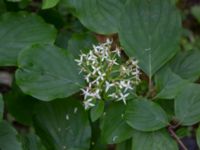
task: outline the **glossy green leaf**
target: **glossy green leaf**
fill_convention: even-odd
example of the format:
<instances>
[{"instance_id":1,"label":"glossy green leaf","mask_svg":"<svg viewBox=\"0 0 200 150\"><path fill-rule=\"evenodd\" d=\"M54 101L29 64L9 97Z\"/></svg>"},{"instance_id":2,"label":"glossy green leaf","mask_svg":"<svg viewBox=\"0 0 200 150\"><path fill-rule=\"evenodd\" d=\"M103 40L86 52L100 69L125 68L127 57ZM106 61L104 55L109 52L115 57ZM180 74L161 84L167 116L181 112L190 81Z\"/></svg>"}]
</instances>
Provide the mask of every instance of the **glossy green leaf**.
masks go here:
<instances>
[{"instance_id":1,"label":"glossy green leaf","mask_svg":"<svg viewBox=\"0 0 200 150\"><path fill-rule=\"evenodd\" d=\"M4 95L5 103L7 109L10 114L19 122L25 125L29 125L32 124L32 119L34 107L38 100L33 98L33 97L26 95L15 85L11 88L13 89Z\"/></svg>"},{"instance_id":2,"label":"glossy green leaf","mask_svg":"<svg viewBox=\"0 0 200 150\"><path fill-rule=\"evenodd\" d=\"M118 31L118 26L122 10L123 10L125 2L125 0L74 0L76 1L72 4L74 5L76 9L76 13L82 24L86 27L92 31L96 33L102 34L106 34L117 33Z\"/></svg>"},{"instance_id":3,"label":"glossy green leaf","mask_svg":"<svg viewBox=\"0 0 200 150\"><path fill-rule=\"evenodd\" d=\"M189 126L194 124L200 121L200 91L200 85L196 84L191 84L187 86L180 92L175 100L175 113L176 117L181 124L183 125L187 125Z\"/></svg>"},{"instance_id":4,"label":"glossy green leaf","mask_svg":"<svg viewBox=\"0 0 200 150\"><path fill-rule=\"evenodd\" d=\"M56 6L59 2L59 0L43 0L42 7L42 9L48 9Z\"/></svg>"},{"instance_id":5,"label":"glossy green leaf","mask_svg":"<svg viewBox=\"0 0 200 150\"><path fill-rule=\"evenodd\" d=\"M133 129L129 126L126 123L124 117L125 110L126 106L122 103L119 102L117 103L118 102L111 104L106 110L104 114L104 116L101 121L101 130L102 136L106 141L108 144L119 143L128 139L132 136L132 133Z\"/></svg>"},{"instance_id":6,"label":"glossy green leaf","mask_svg":"<svg viewBox=\"0 0 200 150\"><path fill-rule=\"evenodd\" d=\"M90 114L92 122L93 122L100 118L104 111L104 101L101 100L97 102L96 106L91 109Z\"/></svg>"},{"instance_id":7,"label":"glossy green leaf","mask_svg":"<svg viewBox=\"0 0 200 150\"><path fill-rule=\"evenodd\" d=\"M3 150L22 150L21 143L18 141L17 136L17 132L9 123L2 121L4 122L0 122L0 149Z\"/></svg>"},{"instance_id":8,"label":"glossy green leaf","mask_svg":"<svg viewBox=\"0 0 200 150\"><path fill-rule=\"evenodd\" d=\"M2 95L0 93L0 123L3 117L4 109L4 103Z\"/></svg>"},{"instance_id":9,"label":"glossy green leaf","mask_svg":"<svg viewBox=\"0 0 200 150\"><path fill-rule=\"evenodd\" d=\"M76 63L74 59L66 50L50 45L35 45L30 48L25 50L20 54L18 62L19 66L16 75L17 84L19 85L23 92L37 98L45 101L49 101L58 98L62 98L67 97L78 92L80 88L84 86L84 80L82 80L80 73L79 75L79 70Z\"/></svg>"},{"instance_id":10,"label":"glossy green leaf","mask_svg":"<svg viewBox=\"0 0 200 150\"><path fill-rule=\"evenodd\" d=\"M200 127L198 127L196 134L197 143L199 148L200 148Z\"/></svg>"},{"instance_id":11,"label":"glossy green leaf","mask_svg":"<svg viewBox=\"0 0 200 150\"><path fill-rule=\"evenodd\" d=\"M178 146L171 136L165 131L167 130L158 130L160 131L152 132L140 132L138 131L134 132L132 140L132 150L178 150Z\"/></svg>"},{"instance_id":12,"label":"glossy green leaf","mask_svg":"<svg viewBox=\"0 0 200 150\"><path fill-rule=\"evenodd\" d=\"M138 98L137 100L133 100L129 102L126 110L125 117L127 123L133 128L137 130L144 131L154 131L162 128L167 126L169 124L168 121L168 117L164 110L157 104L151 101L144 98Z\"/></svg>"},{"instance_id":13,"label":"glossy green leaf","mask_svg":"<svg viewBox=\"0 0 200 150\"><path fill-rule=\"evenodd\" d=\"M172 61L171 67L173 71L174 72L182 77L182 78L192 80L192 81L198 79L200 76L200 59L200 51L198 50L191 50L189 51L181 52L175 57L173 63Z\"/></svg>"},{"instance_id":14,"label":"glossy green leaf","mask_svg":"<svg viewBox=\"0 0 200 150\"><path fill-rule=\"evenodd\" d=\"M3 15L0 19L0 39L1 37L0 44L0 66L15 66L17 63L17 57L20 51L34 44L39 43L43 44L46 43L53 43L56 35L56 31L53 26L46 24L40 17L35 14L30 14L23 12L19 12L21 13L7 13Z\"/></svg>"},{"instance_id":15,"label":"glossy green leaf","mask_svg":"<svg viewBox=\"0 0 200 150\"><path fill-rule=\"evenodd\" d=\"M175 98L178 93L188 84L189 84L188 81L184 80L176 74L174 72L173 73L169 67L165 68L164 68L157 73L155 77L155 80L157 89L157 93L156 98L171 99Z\"/></svg>"},{"instance_id":16,"label":"glossy green leaf","mask_svg":"<svg viewBox=\"0 0 200 150\"><path fill-rule=\"evenodd\" d=\"M151 76L157 71L176 54L180 36L181 26L180 16L176 9L174 5L170 3L170 0L129 0L126 4L125 10L121 17L119 35L121 43L129 57L136 57L139 61L140 66L144 72Z\"/></svg>"},{"instance_id":17,"label":"glossy green leaf","mask_svg":"<svg viewBox=\"0 0 200 150\"><path fill-rule=\"evenodd\" d=\"M69 99L57 100L50 102L42 102L42 104L37 106L35 110L36 110L36 115L34 120L34 127L35 125L37 135L39 135L44 144L48 150L88 150L90 145L91 130L88 118L88 116L80 102L75 99L71 98Z\"/></svg>"}]
</instances>

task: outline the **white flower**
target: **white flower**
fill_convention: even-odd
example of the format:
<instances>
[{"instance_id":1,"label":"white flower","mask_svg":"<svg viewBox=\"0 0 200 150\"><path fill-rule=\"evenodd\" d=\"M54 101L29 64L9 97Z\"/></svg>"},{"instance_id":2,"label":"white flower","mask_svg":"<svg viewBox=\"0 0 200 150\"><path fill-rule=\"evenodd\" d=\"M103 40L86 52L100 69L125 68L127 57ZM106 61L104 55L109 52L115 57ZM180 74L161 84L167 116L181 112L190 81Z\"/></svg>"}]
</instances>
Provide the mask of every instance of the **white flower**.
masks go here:
<instances>
[{"instance_id":1,"label":"white flower","mask_svg":"<svg viewBox=\"0 0 200 150\"><path fill-rule=\"evenodd\" d=\"M93 75L94 75L98 72L99 73L101 68L99 67L92 66L93 71L92 74Z\"/></svg>"},{"instance_id":2,"label":"white flower","mask_svg":"<svg viewBox=\"0 0 200 150\"><path fill-rule=\"evenodd\" d=\"M108 59L108 60L110 63L110 65L119 65L116 61L116 59Z\"/></svg>"},{"instance_id":3,"label":"white flower","mask_svg":"<svg viewBox=\"0 0 200 150\"><path fill-rule=\"evenodd\" d=\"M95 106L96 105L92 103L93 99L89 99L83 102L84 104L85 109L88 109Z\"/></svg>"},{"instance_id":4,"label":"white flower","mask_svg":"<svg viewBox=\"0 0 200 150\"><path fill-rule=\"evenodd\" d=\"M92 95L90 92L90 90L87 86L86 91L85 89L81 89L82 93L83 91L84 99L88 99L86 98Z\"/></svg>"},{"instance_id":5,"label":"white flower","mask_svg":"<svg viewBox=\"0 0 200 150\"><path fill-rule=\"evenodd\" d=\"M110 94L108 95L109 97L117 99L118 97L119 96L115 93Z\"/></svg>"},{"instance_id":6,"label":"white flower","mask_svg":"<svg viewBox=\"0 0 200 150\"><path fill-rule=\"evenodd\" d=\"M113 83L109 83L107 80L106 83L106 87L105 92L109 92L107 91L116 84Z\"/></svg>"},{"instance_id":7,"label":"white flower","mask_svg":"<svg viewBox=\"0 0 200 150\"><path fill-rule=\"evenodd\" d=\"M103 82L104 78L104 77L106 74L101 72L97 72L99 73L99 75L97 79L98 80L102 80Z\"/></svg>"},{"instance_id":8,"label":"white flower","mask_svg":"<svg viewBox=\"0 0 200 150\"><path fill-rule=\"evenodd\" d=\"M121 55L120 47L119 49L118 47L113 51L111 51L117 54L119 58Z\"/></svg>"},{"instance_id":9,"label":"white flower","mask_svg":"<svg viewBox=\"0 0 200 150\"><path fill-rule=\"evenodd\" d=\"M91 74L89 72L89 74L85 76L85 79L89 84L90 80Z\"/></svg>"},{"instance_id":10,"label":"white flower","mask_svg":"<svg viewBox=\"0 0 200 150\"><path fill-rule=\"evenodd\" d=\"M124 94L122 93L118 94L120 95L120 98L116 101L121 101L121 99L124 103L125 105L126 103L126 99L129 95L129 93Z\"/></svg>"},{"instance_id":11,"label":"white flower","mask_svg":"<svg viewBox=\"0 0 200 150\"><path fill-rule=\"evenodd\" d=\"M124 92L126 92L128 90L133 90L133 87L131 85L131 81L129 79L126 84Z\"/></svg>"},{"instance_id":12,"label":"white flower","mask_svg":"<svg viewBox=\"0 0 200 150\"><path fill-rule=\"evenodd\" d=\"M98 88L92 95L94 98L101 99L100 92L100 90Z\"/></svg>"}]
</instances>

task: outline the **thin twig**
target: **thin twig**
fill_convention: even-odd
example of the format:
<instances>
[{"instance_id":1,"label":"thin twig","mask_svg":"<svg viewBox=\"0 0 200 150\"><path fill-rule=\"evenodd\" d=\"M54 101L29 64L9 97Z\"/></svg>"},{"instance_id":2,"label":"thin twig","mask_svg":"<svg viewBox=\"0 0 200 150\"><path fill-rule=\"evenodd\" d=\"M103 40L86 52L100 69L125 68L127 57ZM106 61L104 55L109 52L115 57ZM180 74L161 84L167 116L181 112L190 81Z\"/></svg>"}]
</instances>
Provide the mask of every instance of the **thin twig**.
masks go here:
<instances>
[{"instance_id":1,"label":"thin twig","mask_svg":"<svg viewBox=\"0 0 200 150\"><path fill-rule=\"evenodd\" d=\"M175 139L183 150L188 150L188 149L179 138L176 134L173 129L174 128L170 126L169 125L168 130L173 138Z\"/></svg>"}]
</instances>

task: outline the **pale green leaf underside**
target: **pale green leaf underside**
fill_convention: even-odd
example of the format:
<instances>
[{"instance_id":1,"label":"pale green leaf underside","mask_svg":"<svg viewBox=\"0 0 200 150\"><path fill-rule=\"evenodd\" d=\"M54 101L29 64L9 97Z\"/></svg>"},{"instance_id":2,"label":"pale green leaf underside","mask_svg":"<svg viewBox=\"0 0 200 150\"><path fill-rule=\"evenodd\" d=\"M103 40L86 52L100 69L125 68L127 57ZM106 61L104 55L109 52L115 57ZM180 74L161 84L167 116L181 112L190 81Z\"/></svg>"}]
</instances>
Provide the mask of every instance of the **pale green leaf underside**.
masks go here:
<instances>
[{"instance_id":1,"label":"pale green leaf underside","mask_svg":"<svg viewBox=\"0 0 200 150\"><path fill-rule=\"evenodd\" d=\"M46 146L47 150L51 149L56 150L88 150L90 145L91 130L87 114L83 107L79 101L71 98L72 99L68 99L56 100L48 103L44 102L42 103L36 107L36 115L34 121L34 127L35 125L37 135L39 135L45 146Z\"/></svg>"},{"instance_id":2,"label":"pale green leaf underside","mask_svg":"<svg viewBox=\"0 0 200 150\"><path fill-rule=\"evenodd\" d=\"M121 43L129 57L136 57L139 61L140 66L144 72L151 76L157 71L168 61L176 54L180 36L181 25L180 16L175 7L170 2L170 0L129 0L126 4L125 9L121 17L119 35Z\"/></svg>"},{"instance_id":3,"label":"pale green leaf underside","mask_svg":"<svg viewBox=\"0 0 200 150\"><path fill-rule=\"evenodd\" d=\"M187 125L189 126L194 124L200 121L200 91L200 85L196 84L192 84L188 85L180 92L175 100L175 115L179 122L183 125Z\"/></svg>"},{"instance_id":4,"label":"pale green leaf underside","mask_svg":"<svg viewBox=\"0 0 200 150\"><path fill-rule=\"evenodd\" d=\"M21 13L6 13L0 17L0 23L0 66L16 66L17 64L17 57L20 51L26 48L31 46L32 44L41 43L53 43L56 35L56 31L54 27L45 23L40 17L35 14L30 14L23 12L19 12Z\"/></svg>"},{"instance_id":5,"label":"pale green leaf underside","mask_svg":"<svg viewBox=\"0 0 200 150\"><path fill-rule=\"evenodd\" d=\"M178 150L178 146L171 136L165 131L167 130L158 130L160 131L152 132L142 132L136 131L133 133L132 144L132 150Z\"/></svg>"},{"instance_id":6,"label":"pale green leaf underside","mask_svg":"<svg viewBox=\"0 0 200 150\"><path fill-rule=\"evenodd\" d=\"M84 81L79 73L79 70L75 61L73 57L69 54L68 54L66 50L50 45L36 45L32 47L23 51L20 55L18 60L19 68L16 73L16 77L17 83L24 93L28 94L41 100L48 101L52 100L56 98L62 98L67 97L78 92L80 88L84 86Z\"/></svg>"},{"instance_id":7,"label":"pale green leaf underside","mask_svg":"<svg viewBox=\"0 0 200 150\"><path fill-rule=\"evenodd\" d=\"M128 104L125 115L125 119L128 124L133 128L137 130L144 131L155 131L165 127L168 125L168 119L167 115L163 109L157 104L149 100L147 100L144 98L140 98L136 100L133 100L130 102Z\"/></svg>"}]
</instances>

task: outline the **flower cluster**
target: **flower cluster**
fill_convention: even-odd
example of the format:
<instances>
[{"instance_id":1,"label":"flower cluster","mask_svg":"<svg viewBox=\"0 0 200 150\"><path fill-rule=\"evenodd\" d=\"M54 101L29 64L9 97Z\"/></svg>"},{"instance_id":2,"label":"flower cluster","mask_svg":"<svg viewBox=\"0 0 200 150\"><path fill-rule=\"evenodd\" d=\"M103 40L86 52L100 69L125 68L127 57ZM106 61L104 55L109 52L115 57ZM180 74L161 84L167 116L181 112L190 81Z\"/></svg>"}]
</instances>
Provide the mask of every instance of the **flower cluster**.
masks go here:
<instances>
[{"instance_id":1,"label":"flower cluster","mask_svg":"<svg viewBox=\"0 0 200 150\"><path fill-rule=\"evenodd\" d=\"M111 50L112 40L111 42L108 38L107 41L97 46L93 45L93 49L89 51L90 52L86 54L82 53L79 60L75 60L80 67L82 72L84 73L85 79L88 85L85 89L81 89L83 93L84 97L84 105L86 110L94 106L97 100L109 100L107 99L118 101L123 101L126 105L126 101L131 91L135 91L135 86L140 82L139 74L140 74L138 66L138 60L130 59L124 63L122 62L121 57L121 49L117 47L115 50Z\"/></svg>"}]
</instances>

